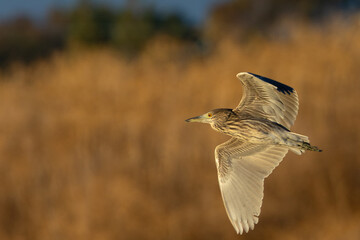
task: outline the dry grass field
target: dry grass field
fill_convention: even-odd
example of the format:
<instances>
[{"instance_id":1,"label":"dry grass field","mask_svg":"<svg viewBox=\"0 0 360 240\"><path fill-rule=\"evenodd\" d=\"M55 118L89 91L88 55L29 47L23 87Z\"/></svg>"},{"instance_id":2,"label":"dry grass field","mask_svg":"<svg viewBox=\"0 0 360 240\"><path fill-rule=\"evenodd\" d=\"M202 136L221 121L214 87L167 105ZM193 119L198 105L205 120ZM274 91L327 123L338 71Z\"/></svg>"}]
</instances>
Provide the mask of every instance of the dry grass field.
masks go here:
<instances>
[{"instance_id":1,"label":"dry grass field","mask_svg":"<svg viewBox=\"0 0 360 240\"><path fill-rule=\"evenodd\" d=\"M153 41L137 60L128 61L107 49L68 51L55 54L52 58L25 66L16 64L0 74L0 239L28 240L67 239L85 240L94 239L292 239L360 239L360 20L336 21L322 28L299 23L295 25L290 39L267 41L260 39L241 45L225 37L216 49L206 57L192 56L191 50L173 40L162 38ZM212 130L209 126L185 123L185 119L219 107L235 107L240 100L242 92L241 85L234 75L241 71L249 71L275 79L296 88L300 99L299 115L292 130L308 136L313 144L322 148L322 153L308 152L301 156L289 153L281 164L265 182L265 196L259 223L254 230L243 236L237 236L226 215L218 186L213 148L228 138Z\"/></svg>"}]
</instances>

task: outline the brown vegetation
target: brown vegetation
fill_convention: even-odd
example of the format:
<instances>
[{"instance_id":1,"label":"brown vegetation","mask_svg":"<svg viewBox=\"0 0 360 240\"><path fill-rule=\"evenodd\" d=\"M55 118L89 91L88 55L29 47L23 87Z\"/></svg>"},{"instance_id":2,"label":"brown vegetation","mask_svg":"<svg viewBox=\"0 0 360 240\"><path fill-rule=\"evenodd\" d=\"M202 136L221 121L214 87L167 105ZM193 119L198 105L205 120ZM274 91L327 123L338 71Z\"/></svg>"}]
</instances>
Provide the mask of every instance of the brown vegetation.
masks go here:
<instances>
[{"instance_id":1,"label":"brown vegetation","mask_svg":"<svg viewBox=\"0 0 360 240\"><path fill-rule=\"evenodd\" d=\"M250 239L360 239L360 158L359 154L360 140L360 94L360 34L358 21L330 24L325 30L300 24L294 25L291 39L284 41L268 41L258 40L243 46L225 38L215 52L205 58L184 56L185 47L168 39L159 39L148 46L139 59L129 62L105 49L60 53L47 60L27 67L15 66L0 75L0 239L230 239L237 237L226 215L218 187L213 151L215 146L228 139L204 125L186 124L185 119L218 107L235 107L241 97L241 86L234 75L241 71L254 72L283 82L297 89L300 100L299 114L293 130L310 137L311 142L323 149L323 153L307 153L301 156L288 153L283 162L266 181L264 202L259 224L243 238Z\"/></svg>"}]
</instances>

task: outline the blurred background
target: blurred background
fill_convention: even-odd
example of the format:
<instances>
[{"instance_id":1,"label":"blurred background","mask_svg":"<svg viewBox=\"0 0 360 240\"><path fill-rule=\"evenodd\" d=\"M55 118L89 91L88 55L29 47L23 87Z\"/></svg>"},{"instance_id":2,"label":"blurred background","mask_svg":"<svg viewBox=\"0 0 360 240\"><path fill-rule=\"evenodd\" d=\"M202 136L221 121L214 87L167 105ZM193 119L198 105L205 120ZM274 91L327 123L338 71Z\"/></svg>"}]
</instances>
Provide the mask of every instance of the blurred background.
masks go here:
<instances>
[{"instance_id":1,"label":"blurred background","mask_svg":"<svg viewBox=\"0 0 360 240\"><path fill-rule=\"evenodd\" d=\"M49 0L33 1L16 0L0 2L0 239L204 239L360 239L360 78L360 2L356 0L305 0L291 1L277 0L167 1L163 0L123 1L53 1ZM205 125L187 124L184 120L218 107L235 108L242 97L242 88L235 75L243 70L270 77L297 89L300 101L299 115L292 130L310 137L311 143L323 149L322 153L308 152L301 156L288 153L283 162L265 181L265 195L259 223L254 230L241 237L237 236L226 214L219 190L213 149L228 138Z\"/></svg>"}]
</instances>

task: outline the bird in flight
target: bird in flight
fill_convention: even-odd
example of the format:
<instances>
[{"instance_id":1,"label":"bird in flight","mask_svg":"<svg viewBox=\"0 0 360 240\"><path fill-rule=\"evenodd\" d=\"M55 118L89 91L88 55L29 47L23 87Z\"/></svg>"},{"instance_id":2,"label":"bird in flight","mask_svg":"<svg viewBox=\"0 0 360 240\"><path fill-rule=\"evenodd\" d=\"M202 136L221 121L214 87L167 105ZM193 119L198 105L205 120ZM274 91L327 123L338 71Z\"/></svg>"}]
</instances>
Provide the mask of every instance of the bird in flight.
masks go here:
<instances>
[{"instance_id":1,"label":"bird in flight","mask_svg":"<svg viewBox=\"0 0 360 240\"><path fill-rule=\"evenodd\" d=\"M189 118L187 122L209 123L214 130L232 136L229 140L217 146L215 150L215 159L222 198L230 221L238 234L250 231L258 222L263 196L264 180L282 160L289 150L300 155L306 150L321 152L320 148L310 145L308 137L289 131L290 127L294 124L298 111L298 96L294 89L277 81L248 72L244 72L236 74L243 86L243 96L238 106L234 109L215 109L197 117Z\"/></svg>"}]
</instances>

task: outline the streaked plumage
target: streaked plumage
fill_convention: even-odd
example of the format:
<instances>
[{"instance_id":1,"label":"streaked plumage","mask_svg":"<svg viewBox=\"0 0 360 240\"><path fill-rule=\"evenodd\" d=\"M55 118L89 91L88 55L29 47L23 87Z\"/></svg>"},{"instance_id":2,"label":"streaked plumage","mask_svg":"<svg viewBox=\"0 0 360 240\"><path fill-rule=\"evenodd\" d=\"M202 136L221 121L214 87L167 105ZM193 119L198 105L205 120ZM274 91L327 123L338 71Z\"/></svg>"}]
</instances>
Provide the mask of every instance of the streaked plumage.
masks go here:
<instances>
[{"instance_id":1,"label":"streaked plumage","mask_svg":"<svg viewBox=\"0 0 360 240\"><path fill-rule=\"evenodd\" d=\"M282 160L286 154L290 150L297 154L302 154L305 150L320 151L317 147L310 145L308 137L294 133L289 130L294 123L298 112L298 97L296 92L293 88L273 80L254 74L245 72L237 74L243 86L243 96L239 105L234 109L216 109L197 117L191 118L185 121L208 123L215 130L231 136L229 140L215 148L215 157L220 188L225 207L229 218L237 233L249 232L258 221L262 204L264 180Z\"/></svg>"}]
</instances>

